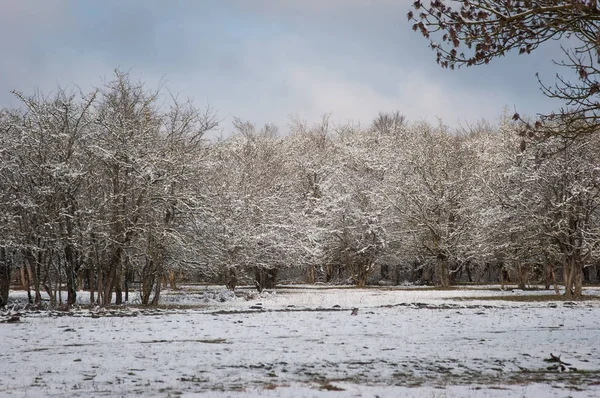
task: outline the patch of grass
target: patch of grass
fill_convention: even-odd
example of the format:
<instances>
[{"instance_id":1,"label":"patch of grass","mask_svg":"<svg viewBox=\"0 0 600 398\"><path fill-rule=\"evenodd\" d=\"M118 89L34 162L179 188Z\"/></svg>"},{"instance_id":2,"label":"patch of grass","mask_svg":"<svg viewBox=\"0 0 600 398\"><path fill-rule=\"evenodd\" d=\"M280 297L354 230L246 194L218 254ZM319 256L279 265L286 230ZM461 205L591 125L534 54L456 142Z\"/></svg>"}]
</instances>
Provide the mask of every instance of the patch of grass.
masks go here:
<instances>
[{"instance_id":1,"label":"patch of grass","mask_svg":"<svg viewBox=\"0 0 600 398\"><path fill-rule=\"evenodd\" d=\"M162 388L157 391L162 394L167 393L167 397L172 397L184 395L183 394L181 391L175 391L170 387L167 388ZM140 391L140 394L138 395L143 395L144 393L144 391Z\"/></svg>"},{"instance_id":2,"label":"patch of grass","mask_svg":"<svg viewBox=\"0 0 600 398\"><path fill-rule=\"evenodd\" d=\"M183 342L193 342L209 344L227 344L227 340L222 338L219 338L215 339L189 339L167 340L158 340L142 341L139 343L144 344L176 343Z\"/></svg>"},{"instance_id":3,"label":"patch of grass","mask_svg":"<svg viewBox=\"0 0 600 398\"><path fill-rule=\"evenodd\" d=\"M210 380L206 378L202 378L198 376L192 376L190 377L180 377L178 380L182 382L202 383L206 383Z\"/></svg>"},{"instance_id":4,"label":"patch of grass","mask_svg":"<svg viewBox=\"0 0 600 398\"><path fill-rule=\"evenodd\" d=\"M50 350L50 348L42 347L38 347L40 348L35 348L23 351L24 353L33 352L37 352Z\"/></svg>"},{"instance_id":5,"label":"patch of grass","mask_svg":"<svg viewBox=\"0 0 600 398\"><path fill-rule=\"evenodd\" d=\"M326 382L322 384L321 383L320 390L333 391L344 391L346 390L342 388L334 385L328 382Z\"/></svg>"},{"instance_id":6,"label":"patch of grass","mask_svg":"<svg viewBox=\"0 0 600 398\"><path fill-rule=\"evenodd\" d=\"M150 305L134 304L130 304L125 307L115 307L118 308L126 308L142 310L163 310L168 311L185 309L186 310L194 309L198 310L202 310L210 307L209 305L201 303L187 304L160 303L157 305Z\"/></svg>"},{"instance_id":7,"label":"patch of grass","mask_svg":"<svg viewBox=\"0 0 600 398\"><path fill-rule=\"evenodd\" d=\"M517 294L513 295L500 296L462 297L451 298L454 300L471 301L498 301L521 302L569 302L592 301L600 301L600 296L596 295L587 295L576 298L567 298L563 295L546 294L534 295L520 295Z\"/></svg>"}]
</instances>

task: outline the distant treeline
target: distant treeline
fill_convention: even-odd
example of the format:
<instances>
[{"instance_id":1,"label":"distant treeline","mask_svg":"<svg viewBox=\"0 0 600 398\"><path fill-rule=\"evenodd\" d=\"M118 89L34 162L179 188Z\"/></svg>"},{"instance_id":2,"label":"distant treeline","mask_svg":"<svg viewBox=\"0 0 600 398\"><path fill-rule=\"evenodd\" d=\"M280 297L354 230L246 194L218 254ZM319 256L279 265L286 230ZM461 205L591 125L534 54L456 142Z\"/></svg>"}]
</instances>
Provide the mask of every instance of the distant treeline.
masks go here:
<instances>
[{"instance_id":1,"label":"distant treeline","mask_svg":"<svg viewBox=\"0 0 600 398\"><path fill-rule=\"evenodd\" d=\"M273 286L283 274L305 283L347 281L361 287L370 282L399 283L409 280L449 286L456 280L496 281L510 277L521 287L534 283L565 283L567 295L580 295L584 278L595 279L587 267L598 264L600 240L600 142L591 135L565 138L559 133L543 139L529 137L519 123L506 119L497 126L481 123L465 131L454 131L445 126L405 120L400 112L379 114L370 126L332 125L325 116L316 126L293 120L288 131L280 133L274 124L258 128L250 122L235 119L235 134L212 143L204 135L218 126L216 114L131 80L128 75L117 71L113 80L91 93L61 90L29 97L15 92L23 106L0 111L0 305L6 304L11 273L24 283L34 304L46 291L53 304L60 304L59 288L68 291L67 304L75 302L77 291L85 287L94 301L102 305L127 301L132 287L139 291L142 304L158 304L162 281L168 276L174 284L179 276L196 281L220 281L232 288L241 283L256 284L259 289Z\"/></svg>"}]
</instances>

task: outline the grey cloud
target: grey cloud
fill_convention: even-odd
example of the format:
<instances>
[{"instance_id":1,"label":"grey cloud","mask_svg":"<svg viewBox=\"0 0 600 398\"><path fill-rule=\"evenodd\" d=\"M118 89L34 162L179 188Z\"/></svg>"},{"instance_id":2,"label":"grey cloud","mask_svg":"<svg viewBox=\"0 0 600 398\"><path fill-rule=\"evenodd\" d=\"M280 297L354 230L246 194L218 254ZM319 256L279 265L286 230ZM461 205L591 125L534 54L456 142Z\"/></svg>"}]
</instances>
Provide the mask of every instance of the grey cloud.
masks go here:
<instances>
[{"instance_id":1,"label":"grey cloud","mask_svg":"<svg viewBox=\"0 0 600 398\"><path fill-rule=\"evenodd\" d=\"M541 106L550 107L538 90L533 74L538 70L547 71L553 51L525 57L508 57L487 67L448 71L438 68L425 40L413 32L405 19L408 3L395 0L268 1L222 0L161 2L157 1L40 1L28 0L0 15L0 22L10 20L11 24L0 27L7 61L0 63L0 105L10 103L8 91L13 88L29 91L38 84L43 89L74 83L87 87L100 84L100 76L110 76L113 68L132 69L132 74L154 85L164 77L172 90L202 103L209 102L219 110L222 117L240 116L261 123L273 121L284 125L289 115L297 114L310 120L330 111L342 121L350 119L367 122L380 110L401 110L414 119L430 115L441 116L452 124L465 118L496 117L505 105L516 106L525 113L532 113Z\"/></svg>"}]
</instances>

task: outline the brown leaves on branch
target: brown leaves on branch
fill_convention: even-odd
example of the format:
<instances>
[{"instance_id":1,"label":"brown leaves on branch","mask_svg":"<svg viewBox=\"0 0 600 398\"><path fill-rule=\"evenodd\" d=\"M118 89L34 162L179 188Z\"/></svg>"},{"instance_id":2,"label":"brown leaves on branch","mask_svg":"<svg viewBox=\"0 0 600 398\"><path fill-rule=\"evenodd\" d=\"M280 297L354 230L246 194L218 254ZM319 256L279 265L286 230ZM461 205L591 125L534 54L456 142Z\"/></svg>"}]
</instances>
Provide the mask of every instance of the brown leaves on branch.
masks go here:
<instances>
[{"instance_id":1,"label":"brown leaves on branch","mask_svg":"<svg viewBox=\"0 0 600 398\"><path fill-rule=\"evenodd\" d=\"M589 33L596 39L595 24L586 24L591 20L597 22L600 15L597 9L580 0L544 0L540 1L524 0L480 0L452 1L432 0L427 8L421 1L414 1L412 8L419 12L408 11L407 18L414 21L413 30L419 31L428 39L432 33L441 33L442 44L438 46L442 58L449 61L448 68L452 65L458 66L463 64L469 66L488 62L493 58L515 48L521 53L529 53L534 50L542 43L550 39L557 39L568 33L585 35ZM453 48L464 46L472 51L463 57L449 57L451 51L444 47L444 43Z\"/></svg>"},{"instance_id":2,"label":"brown leaves on branch","mask_svg":"<svg viewBox=\"0 0 600 398\"><path fill-rule=\"evenodd\" d=\"M570 48L563 48L564 60L555 63L572 71L578 81L572 82L558 75L552 88L540 82L544 95L561 100L566 106L558 112L540 116L540 122L530 127L538 135L553 135L557 130L574 136L598 131L600 112L600 71L598 67L600 60L600 10L596 0L431 0L427 1L415 1L407 15L408 19L414 21L413 30L418 31L430 41L430 47L435 51L437 64L445 68L454 69L461 66L483 65L512 51L522 54L530 54L547 41L567 38Z\"/></svg>"}]
</instances>

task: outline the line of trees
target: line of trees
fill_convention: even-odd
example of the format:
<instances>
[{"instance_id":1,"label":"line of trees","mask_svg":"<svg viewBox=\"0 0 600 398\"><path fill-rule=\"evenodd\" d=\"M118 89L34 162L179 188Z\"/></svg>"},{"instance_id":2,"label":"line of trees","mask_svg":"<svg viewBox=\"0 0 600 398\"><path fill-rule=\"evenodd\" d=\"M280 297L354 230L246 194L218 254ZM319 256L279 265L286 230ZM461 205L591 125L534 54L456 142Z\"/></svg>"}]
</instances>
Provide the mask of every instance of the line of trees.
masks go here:
<instances>
[{"instance_id":1,"label":"line of trees","mask_svg":"<svg viewBox=\"0 0 600 398\"><path fill-rule=\"evenodd\" d=\"M436 55L436 61L443 68L474 67L487 64L513 51L521 55L529 55L547 42L561 41L562 59L553 60L567 75L557 74L553 84L549 85L537 79L545 96L561 101L561 109L547 114L538 114L534 123L515 112L513 119L521 122L521 151L524 152L530 142L538 143L535 148L524 153L511 168L514 172L506 181L522 190L522 197L506 197L502 210L505 220L496 227L513 224L517 220L527 220L535 225L524 224L514 229L497 229L514 251L517 268L523 267L520 261L536 242L541 243L548 264L562 262L563 278L567 287L567 294L581 295L582 264L592 260L598 245L596 230L597 195L596 191L598 163L594 138L599 133L600 89L600 9L597 0L428 0L415 0L406 17L413 22L413 30L428 39L430 47ZM546 272L553 274L551 266Z\"/></svg>"},{"instance_id":2,"label":"line of trees","mask_svg":"<svg viewBox=\"0 0 600 398\"><path fill-rule=\"evenodd\" d=\"M11 275L18 274L37 304L45 291L53 304L62 304L62 291L67 291L65 304L74 304L78 290L88 289L91 301L103 305L127 302L134 285L142 304L158 304L162 279L179 272L199 280L221 281L233 289L237 283L256 283L259 289L272 287L284 270L298 270L305 282L347 280L362 288L378 269L384 279L393 280L392 270L403 264L419 279L448 287L461 275L472 281L494 280L503 271L509 270L522 288L531 283L556 284L557 278L566 285L565 295L581 295L585 269L600 259L600 143L593 136L563 137L559 133L542 141L527 138L521 124L505 118L497 127L482 123L461 133L423 122L408 123L400 113L380 114L370 126L332 126L326 117L314 127L295 120L282 136L272 124L259 128L248 121L234 120L236 132L226 139L210 143L202 137L218 125L214 112L197 108L159 90L152 91L118 71L112 81L88 94L57 89L52 95L37 94L30 97L15 92L23 107L3 110L0 119L0 306L6 304Z\"/></svg>"},{"instance_id":3,"label":"line of trees","mask_svg":"<svg viewBox=\"0 0 600 398\"><path fill-rule=\"evenodd\" d=\"M203 134L217 125L211 112L200 112L190 104L178 102L176 98L162 98L159 91L148 91L142 84L133 82L126 73L116 72L115 79L89 94L59 90L49 96L39 93L30 97L15 93L24 106L16 110L3 110L0 116L1 163L0 175L1 195L0 251L2 290L0 305L7 302L6 284L12 267L20 268L32 302L40 303L42 291L47 293L52 304L62 304L62 288L67 292L66 305L75 303L77 291L84 287L89 289L91 301L103 305L128 301L129 285L137 271L142 284L141 301L145 304L158 302L160 291L156 280L165 272L165 265L176 260L181 246L186 246L182 225L189 214L203 211L196 192L203 174L195 172L204 159Z\"/></svg>"}]
</instances>

